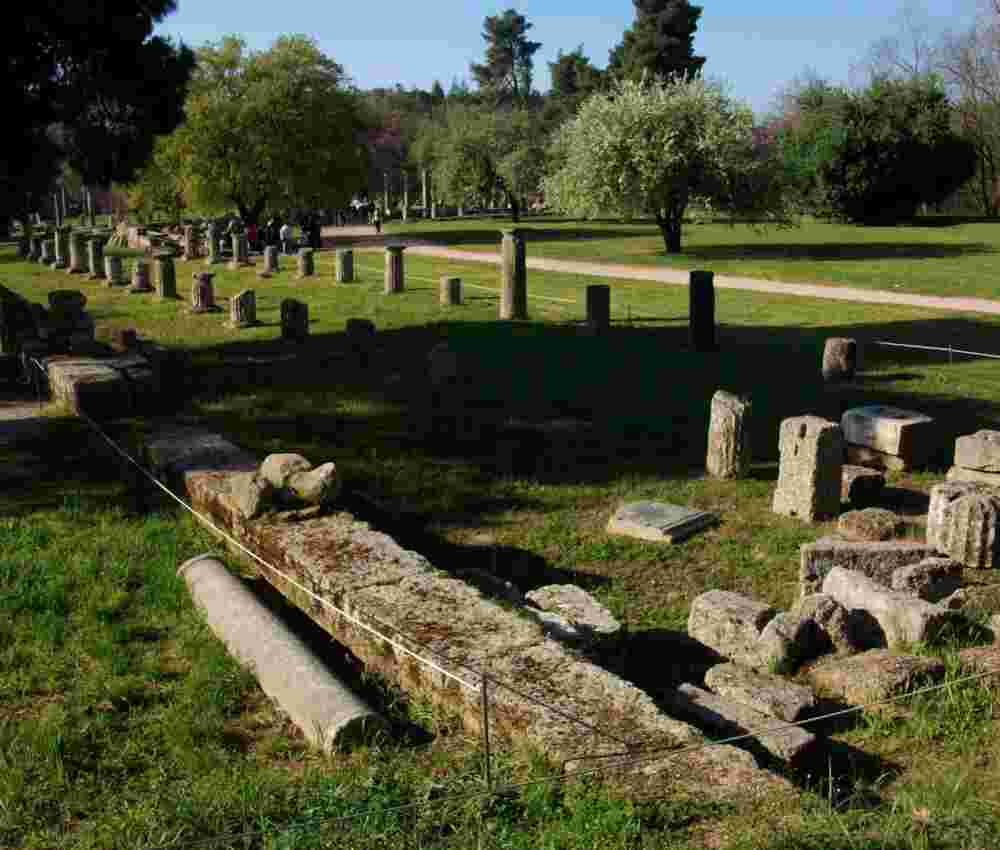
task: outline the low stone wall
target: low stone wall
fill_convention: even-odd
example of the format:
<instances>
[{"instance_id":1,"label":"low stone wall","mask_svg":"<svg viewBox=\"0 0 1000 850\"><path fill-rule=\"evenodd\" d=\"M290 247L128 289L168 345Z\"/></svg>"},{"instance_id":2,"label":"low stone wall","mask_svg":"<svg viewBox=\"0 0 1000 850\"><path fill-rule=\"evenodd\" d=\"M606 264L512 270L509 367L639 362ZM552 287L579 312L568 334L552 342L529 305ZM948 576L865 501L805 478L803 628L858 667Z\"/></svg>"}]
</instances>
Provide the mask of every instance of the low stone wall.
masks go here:
<instances>
[{"instance_id":1,"label":"low stone wall","mask_svg":"<svg viewBox=\"0 0 1000 850\"><path fill-rule=\"evenodd\" d=\"M470 734L481 733L480 669L499 684L489 683L490 733L572 767L597 767L603 762L579 761L585 757L680 747L706 740L696 728L664 713L643 691L546 637L540 625L481 595L475 588L433 567L425 558L398 545L392 538L343 512L290 523L267 517L247 522L237 509L229 490L233 477L258 469L258 460L216 435L190 428L172 428L155 433L145 445L145 459L153 471L189 497L190 503L284 575L248 559L273 585L352 652L371 670L457 714ZM750 753L730 746L715 746L651 758L629 778L629 786L653 784L661 791L733 800L792 790L786 780L758 767ZM292 581L346 613L350 618L317 601ZM357 622L391 636L392 642L384 640ZM417 660L413 655L431 660L438 669ZM454 676L474 687L466 688Z\"/></svg>"}]
</instances>

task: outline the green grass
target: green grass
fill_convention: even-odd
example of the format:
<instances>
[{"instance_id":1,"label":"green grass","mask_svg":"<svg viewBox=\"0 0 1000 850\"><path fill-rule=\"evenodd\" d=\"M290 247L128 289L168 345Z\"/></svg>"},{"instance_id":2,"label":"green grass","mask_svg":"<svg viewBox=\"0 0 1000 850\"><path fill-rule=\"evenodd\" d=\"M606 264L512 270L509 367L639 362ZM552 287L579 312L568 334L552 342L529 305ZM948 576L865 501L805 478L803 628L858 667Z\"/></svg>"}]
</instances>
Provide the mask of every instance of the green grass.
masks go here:
<instances>
[{"instance_id":1,"label":"green grass","mask_svg":"<svg viewBox=\"0 0 1000 850\"><path fill-rule=\"evenodd\" d=\"M891 227L857 226L805 220L799 226L787 227L715 223L689 223L684 226L681 254L667 256L658 230L654 224L550 220L530 217L525 223L528 256L692 269L708 269L717 273L779 281L806 282L890 290L903 293L1000 298L1000 231L995 223L951 223L928 218L919 225ZM498 251L500 226L510 226L509 220L454 219L439 221L392 222L386 232L429 239L452 247L482 251Z\"/></svg>"},{"instance_id":2,"label":"green grass","mask_svg":"<svg viewBox=\"0 0 1000 850\"><path fill-rule=\"evenodd\" d=\"M224 328L225 314L191 316L184 302L160 302L13 260L0 252L0 280L34 301L56 288L81 288L104 339L114 327L136 326L142 336L191 349L199 387L182 412L258 452L299 451L316 462L334 460L346 480L348 504L445 569L490 565L525 589L560 580L584 584L629 626L627 675L653 693L673 683L663 659L674 661L691 598L711 587L735 589L786 607L796 595L798 545L827 531L773 515L768 504L776 472L776 427L781 418L807 412L836 418L844 407L876 400L927 411L942 422L942 448L930 472L893 479L887 502L912 515L920 512L919 495L945 470L952 437L994 424L1000 414L995 364L865 346L864 374L853 387L824 388L818 374L823 341L832 334L994 350L999 322L983 316L718 292L719 354L699 355L687 349L685 290L637 281L611 281L614 328L603 338L580 334L588 277L530 273L531 323L496 322L498 271L491 267L407 256L407 292L383 297L380 254L357 254L358 283L335 285L330 254L319 255L317 279L297 282L290 268L269 281L216 267L220 297L255 288L261 327L237 332ZM373 748L326 758L310 752L206 631L174 572L180 562L214 543L165 502L151 514L134 513L114 466L95 455L79 424L57 423L58 435L37 447L52 462L49 473L0 497L0 846L137 847L250 830L252 847L471 847L530 848L617 847L910 848L995 846L1000 835L995 690L961 684L888 720L875 716L835 733L835 788L819 775L808 780L803 809L749 811L675 800L624 803L600 785L528 786L481 814L477 803L462 799L432 810L376 811L479 788L479 752L450 719L374 683L368 693L395 718L397 733ZM498 465L491 441L425 440L427 351L444 339L459 352L487 420L584 417L600 437L596 453L556 443L508 468ZM720 386L753 396L753 476L737 483L701 478L709 398ZM603 527L619 500L656 497L718 512L721 524L678 547L608 538ZM279 304L285 296L309 302L312 337L303 347L276 341ZM366 367L351 357L342 329L348 317L374 318L380 347ZM296 366L250 378L246 366L216 367L249 354L304 353ZM446 272L464 278L466 305L445 309L437 305L437 279ZM509 755L502 775L521 781L545 775L546 765ZM319 823L364 805L377 807L367 820ZM148 425L136 420L114 430L125 441ZM497 541L495 553L469 544L485 531ZM178 262L180 291L196 267Z\"/></svg>"}]
</instances>

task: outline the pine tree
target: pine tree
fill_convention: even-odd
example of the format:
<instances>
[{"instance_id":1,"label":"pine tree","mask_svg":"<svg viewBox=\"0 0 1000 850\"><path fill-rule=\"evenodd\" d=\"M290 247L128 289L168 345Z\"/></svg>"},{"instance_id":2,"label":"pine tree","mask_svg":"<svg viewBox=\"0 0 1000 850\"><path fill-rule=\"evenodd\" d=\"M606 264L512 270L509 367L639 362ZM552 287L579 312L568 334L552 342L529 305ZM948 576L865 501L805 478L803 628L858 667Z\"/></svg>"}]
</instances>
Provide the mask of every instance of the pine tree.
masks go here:
<instances>
[{"instance_id":1,"label":"pine tree","mask_svg":"<svg viewBox=\"0 0 1000 850\"><path fill-rule=\"evenodd\" d=\"M698 76L706 58L694 55L693 39L703 7L690 5L689 0L633 0L636 12L636 20L624 34L623 41L609 53L609 70L617 76L639 80L644 73L665 76L679 75L687 79Z\"/></svg>"}]
</instances>

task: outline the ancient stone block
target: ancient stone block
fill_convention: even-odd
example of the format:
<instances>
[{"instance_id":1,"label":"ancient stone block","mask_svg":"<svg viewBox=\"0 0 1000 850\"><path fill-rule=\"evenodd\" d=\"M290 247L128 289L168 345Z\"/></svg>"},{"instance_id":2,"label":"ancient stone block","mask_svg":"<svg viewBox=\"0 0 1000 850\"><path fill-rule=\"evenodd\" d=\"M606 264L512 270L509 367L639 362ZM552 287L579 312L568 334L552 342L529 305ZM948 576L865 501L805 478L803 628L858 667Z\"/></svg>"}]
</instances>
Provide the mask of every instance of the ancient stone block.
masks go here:
<instances>
[{"instance_id":1,"label":"ancient stone block","mask_svg":"<svg viewBox=\"0 0 1000 850\"><path fill-rule=\"evenodd\" d=\"M230 492L233 502L242 516L247 519L253 519L262 515L274 506L274 489L271 483L257 472L248 472L231 476L229 480Z\"/></svg>"},{"instance_id":2,"label":"ancient stone block","mask_svg":"<svg viewBox=\"0 0 1000 850\"><path fill-rule=\"evenodd\" d=\"M46 364L48 379L53 398L66 404L76 412L85 414L96 420L107 420L129 415L133 412L131 395L127 377L119 371L102 361L86 357L49 358Z\"/></svg>"},{"instance_id":3,"label":"ancient stone block","mask_svg":"<svg viewBox=\"0 0 1000 850\"><path fill-rule=\"evenodd\" d=\"M746 706L763 714L772 716L790 722L797 722L815 707L815 698L811 689L775 675L759 672L744 666L730 662L716 665L709 669L705 676L705 684L710 690L727 699Z\"/></svg>"},{"instance_id":4,"label":"ancient stone block","mask_svg":"<svg viewBox=\"0 0 1000 850\"><path fill-rule=\"evenodd\" d=\"M958 660L960 665L968 675L983 674L1000 674L1000 645L994 644L963 649L958 652Z\"/></svg>"},{"instance_id":5,"label":"ancient stone block","mask_svg":"<svg viewBox=\"0 0 1000 850\"><path fill-rule=\"evenodd\" d=\"M822 375L825 381L831 381L854 380L858 363L858 348L856 340L849 338L828 338L825 342L822 365Z\"/></svg>"},{"instance_id":6,"label":"ancient stone block","mask_svg":"<svg viewBox=\"0 0 1000 850\"><path fill-rule=\"evenodd\" d=\"M963 569L961 564L949 558L928 558L918 563L898 568L893 572L890 586L894 590L910 594L932 603L940 602L958 590L961 583Z\"/></svg>"},{"instance_id":7,"label":"ancient stone block","mask_svg":"<svg viewBox=\"0 0 1000 850\"><path fill-rule=\"evenodd\" d=\"M55 258L51 266L54 270L67 268L69 264L69 231L65 228L56 228L54 236L54 254Z\"/></svg>"},{"instance_id":8,"label":"ancient stone block","mask_svg":"<svg viewBox=\"0 0 1000 850\"><path fill-rule=\"evenodd\" d=\"M679 542L695 533L717 522L717 517L707 512L661 502L641 501L622 504L611 517L607 526L608 533L633 537L654 542L671 543Z\"/></svg>"},{"instance_id":9,"label":"ancient stone block","mask_svg":"<svg viewBox=\"0 0 1000 850\"><path fill-rule=\"evenodd\" d=\"M233 233L231 237L232 243L232 258L227 267L231 270L237 270L250 265L248 241L246 235L242 233Z\"/></svg>"},{"instance_id":10,"label":"ancient stone block","mask_svg":"<svg viewBox=\"0 0 1000 850\"><path fill-rule=\"evenodd\" d=\"M406 246L394 245L385 247L384 294L394 294L404 291L404 261L403 252Z\"/></svg>"},{"instance_id":11,"label":"ancient stone block","mask_svg":"<svg viewBox=\"0 0 1000 850\"><path fill-rule=\"evenodd\" d=\"M220 253L218 231L214 224L210 223L206 229L206 256L205 265L212 265L224 262Z\"/></svg>"},{"instance_id":12,"label":"ancient stone block","mask_svg":"<svg viewBox=\"0 0 1000 850\"><path fill-rule=\"evenodd\" d=\"M819 693L825 696L841 699L849 704L861 705L903 694L917 687L941 680L945 674L945 665L938 659L894 653L884 649L875 649L852 656L824 659L808 670L808 678Z\"/></svg>"},{"instance_id":13,"label":"ancient stone block","mask_svg":"<svg viewBox=\"0 0 1000 850\"><path fill-rule=\"evenodd\" d=\"M886 586L891 585L892 575L897 568L918 562L937 555L937 550L933 545L907 541L889 541L871 542L849 541L833 537L826 537L800 547L800 591L802 596L819 592L824 578L833 567L840 567L861 573Z\"/></svg>"},{"instance_id":14,"label":"ancient stone block","mask_svg":"<svg viewBox=\"0 0 1000 850\"><path fill-rule=\"evenodd\" d=\"M293 299L283 299L280 306L281 324L281 339L299 342L303 342L309 337L309 311L306 303Z\"/></svg>"},{"instance_id":15,"label":"ancient stone block","mask_svg":"<svg viewBox=\"0 0 1000 850\"><path fill-rule=\"evenodd\" d=\"M297 473L309 471L313 466L306 458L299 454L293 453L275 453L265 457L260 466L260 474L269 481L277 490L286 487L291 476Z\"/></svg>"},{"instance_id":16,"label":"ancient stone block","mask_svg":"<svg viewBox=\"0 0 1000 850\"><path fill-rule=\"evenodd\" d=\"M862 466L845 464L842 469L841 500L856 508L864 508L876 503L885 485L885 476L881 471Z\"/></svg>"},{"instance_id":17,"label":"ancient stone block","mask_svg":"<svg viewBox=\"0 0 1000 850\"><path fill-rule=\"evenodd\" d=\"M854 647L851 637L849 613L841 604L831 597L821 593L804 595L788 612L789 616L812 621L830 646L818 654L824 654L827 650L840 653L853 651Z\"/></svg>"},{"instance_id":18,"label":"ancient stone block","mask_svg":"<svg viewBox=\"0 0 1000 850\"><path fill-rule=\"evenodd\" d=\"M87 241L87 250L89 274L89 279L103 279L105 275L103 251L104 245L104 239L100 237L93 237Z\"/></svg>"},{"instance_id":19,"label":"ancient stone block","mask_svg":"<svg viewBox=\"0 0 1000 850\"><path fill-rule=\"evenodd\" d=\"M144 259L136 258L133 263L132 276L132 283L128 290L129 293L143 294L154 291L151 285L150 286L148 265Z\"/></svg>"},{"instance_id":20,"label":"ancient stone block","mask_svg":"<svg viewBox=\"0 0 1000 850\"><path fill-rule=\"evenodd\" d=\"M976 569L987 569L1000 565L1000 535L997 530L1000 523L1000 496L970 493L962 496L953 502L948 523L946 554L969 567Z\"/></svg>"},{"instance_id":21,"label":"ancient stone block","mask_svg":"<svg viewBox=\"0 0 1000 850\"><path fill-rule=\"evenodd\" d=\"M85 273L87 269L86 266L87 261L85 237L83 233L79 231L71 231L69 238L69 266L67 271L72 274Z\"/></svg>"},{"instance_id":22,"label":"ancient stone block","mask_svg":"<svg viewBox=\"0 0 1000 850\"><path fill-rule=\"evenodd\" d=\"M749 471L750 456L749 423L750 401L720 389L713 396L711 404L706 470L710 476L721 478L740 478Z\"/></svg>"},{"instance_id":23,"label":"ancient stone block","mask_svg":"<svg viewBox=\"0 0 1000 850\"><path fill-rule=\"evenodd\" d=\"M106 255L104 258L105 274L108 286L114 286L123 285L127 282L124 273L122 261L121 257L116 255Z\"/></svg>"},{"instance_id":24,"label":"ancient stone block","mask_svg":"<svg viewBox=\"0 0 1000 850\"><path fill-rule=\"evenodd\" d=\"M991 473L1000 473L1000 431L990 430L980 430L973 434L958 437L955 442L954 464L959 467Z\"/></svg>"},{"instance_id":25,"label":"ancient stone block","mask_svg":"<svg viewBox=\"0 0 1000 850\"><path fill-rule=\"evenodd\" d=\"M39 259L40 264L51 265L55 260L55 243L54 239L46 239L41 240L41 253Z\"/></svg>"},{"instance_id":26,"label":"ancient stone block","mask_svg":"<svg viewBox=\"0 0 1000 850\"><path fill-rule=\"evenodd\" d=\"M328 505L335 501L340 493L342 481L333 462L328 462L309 470L295 472L288 476L286 486L290 494L297 498L310 504Z\"/></svg>"},{"instance_id":27,"label":"ancient stone block","mask_svg":"<svg viewBox=\"0 0 1000 850\"><path fill-rule=\"evenodd\" d=\"M172 252L161 252L154 255L154 262L156 270L157 293L161 299L177 299L176 275Z\"/></svg>"},{"instance_id":28,"label":"ancient stone block","mask_svg":"<svg viewBox=\"0 0 1000 850\"><path fill-rule=\"evenodd\" d=\"M838 520L838 532L847 539L861 541L883 541L892 539L900 536L904 533L906 526L902 518L893 512L882 508L865 508L865 509L849 511L841 515Z\"/></svg>"},{"instance_id":29,"label":"ancient stone block","mask_svg":"<svg viewBox=\"0 0 1000 850\"><path fill-rule=\"evenodd\" d=\"M336 251L336 282L354 282L354 275L353 251L350 249L340 249Z\"/></svg>"},{"instance_id":30,"label":"ancient stone block","mask_svg":"<svg viewBox=\"0 0 1000 850\"><path fill-rule=\"evenodd\" d=\"M795 517L810 523L839 514L843 456L843 438L840 425L813 416L787 418L781 424L779 443L780 458L778 483L772 506L775 513Z\"/></svg>"},{"instance_id":31,"label":"ancient stone block","mask_svg":"<svg viewBox=\"0 0 1000 850\"><path fill-rule=\"evenodd\" d=\"M965 482L982 484L1000 491L1000 473L994 473L977 470L969 469L962 467L952 466L947 473L946 477L949 482Z\"/></svg>"},{"instance_id":32,"label":"ancient stone block","mask_svg":"<svg viewBox=\"0 0 1000 850\"><path fill-rule=\"evenodd\" d=\"M195 272L192 274L193 284L191 290L191 312L197 314L220 311L215 302L214 297L213 273L207 272Z\"/></svg>"},{"instance_id":33,"label":"ancient stone block","mask_svg":"<svg viewBox=\"0 0 1000 850\"><path fill-rule=\"evenodd\" d=\"M501 289L499 309L499 319L504 320L524 320L528 317L527 300L527 285L526 252L523 231L516 228L502 230L501 253Z\"/></svg>"},{"instance_id":34,"label":"ancient stone block","mask_svg":"<svg viewBox=\"0 0 1000 850\"><path fill-rule=\"evenodd\" d=\"M301 248L298 253L297 259L298 265L298 278L312 277L315 273L314 254L312 248Z\"/></svg>"},{"instance_id":35,"label":"ancient stone block","mask_svg":"<svg viewBox=\"0 0 1000 850\"><path fill-rule=\"evenodd\" d=\"M830 651L831 645L829 640L816 622L810 618L800 616L791 612L782 612L773 617L762 630L758 641L757 656L754 661L744 660L745 664L756 669L784 675L792 675L801 663Z\"/></svg>"},{"instance_id":36,"label":"ancient stone block","mask_svg":"<svg viewBox=\"0 0 1000 850\"><path fill-rule=\"evenodd\" d=\"M195 233L193 225L185 225L183 229L183 251L182 258L186 261L190 261L197 258L197 249Z\"/></svg>"},{"instance_id":37,"label":"ancient stone block","mask_svg":"<svg viewBox=\"0 0 1000 850\"><path fill-rule=\"evenodd\" d=\"M459 306L462 302L462 282L460 277L457 277L444 275L440 277L439 286L439 302L441 306Z\"/></svg>"},{"instance_id":38,"label":"ancient stone block","mask_svg":"<svg viewBox=\"0 0 1000 850\"><path fill-rule=\"evenodd\" d=\"M269 245L264 248L264 260L263 273L272 274L280 272L280 255L277 246Z\"/></svg>"},{"instance_id":39,"label":"ancient stone block","mask_svg":"<svg viewBox=\"0 0 1000 850\"><path fill-rule=\"evenodd\" d=\"M991 492L988 488L975 482L949 481L933 485L930 491L926 532L927 543L934 546L942 553L948 552L952 512L956 501L963 496L973 494L987 494Z\"/></svg>"},{"instance_id":40,"label":"ancient stone block","mask_svg":"<svg viewBox=\"0 0 1000 850\"><path fill-rule=\"evenodd\" d=\"M725 658L753 665L757 663L759 652L758 640L763 629L777 613L771 606L730 591L712 590L698 596L692 601L688 622L688 634Z\"/></svg>"},{"instance_id":41,"label":"ancient stone block","mask_svg":"<svg viewBox=\"0 0 1000 850\"><path fill-rule=\"evenodd\" d=\"M621 624L606 607L602 605L583 589L571 584L544 586L528 592L525 597L540 609L561 615L575 625L600 637L607 637L618 633L621 629Z\"/></svg>"},{"instance_id":42,"label":"ancient stone block","mask_svg":"<svg viewBox=\"0 0 1000 850\"><path fill-rule=\"evenodd\" d=\"M840 418L846 444L870 449L882 454L897 458L906 469L924 465L937 446L938 426L932 418L923 414L886 405L868 405L847 410ZM872 457L872 462L878 462L878 455Z\"/></svg>"},{"instance_id":43,"label":"ancient stone block","mask_svg":"<svg viewBox=\"0 0 1000 850\"><path fill-rule=\"evenodd\" d=\"M256 310L256 298L253 290L243 290L230 299L230 315L229 326L235 329L251 327L257 325Z\"/></svg>"}]
</instances>

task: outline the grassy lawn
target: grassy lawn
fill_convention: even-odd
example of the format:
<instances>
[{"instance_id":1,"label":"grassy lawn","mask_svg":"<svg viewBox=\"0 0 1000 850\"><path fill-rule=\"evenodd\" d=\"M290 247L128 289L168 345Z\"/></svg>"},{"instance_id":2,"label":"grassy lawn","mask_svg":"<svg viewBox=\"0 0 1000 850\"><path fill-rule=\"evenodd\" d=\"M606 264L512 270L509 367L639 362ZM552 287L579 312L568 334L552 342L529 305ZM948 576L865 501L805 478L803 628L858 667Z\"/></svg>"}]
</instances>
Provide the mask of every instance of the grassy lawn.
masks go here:
<instances>
[{"instance_id":1,"label":"grassy lawn","mask_svg":"<svg viewBox=\"0 0 1000 850\"><path fill-rule=\"evenodd\" d=\"M785 607L796 597L798 546L830 530L775 516L768 510L777 461L777 423L786 416L813 413L835 418L847 407L875 400L926 411L942 422L942 448L930 472L892 479L885 501L918 523L925 492L949 464L951 439L1000 421L997 365L865 345L864 375L852 387L824 388L818 374L823 342L830 335L995 350L999 322L983 316L718 292L719 354L699 355L687 349L687 295L681 287L611 280L614 328L603 338L580 334L587 277L529 273L530 323L496 322L498 271L492 267L407 256L405 294L381 296L382 256L357 253L358 283L335 285L330 254L319 254L314 280L296 281L290 263L271 281L217 267L217 298L254 288L262 326L237 332L224 328L225 314L190 316L184 301L163 303L18 261L0 252L0 282L35 301L56 288L82 288L103 339L116 327L135 326L142 336L191 349L197 388L182 413L258 452L299 451L315 462L334 460L346 480L346 506L445 568L492 567L525 590L558 580L580 583L606 603L630 628L627 675L654 694L672 684L664 670L695 595L713 587L735 589ZM136 512L114 466L100 459L80 423L58 420L36 448L49 468L0 495L0 847L145 847L251 830L255 835L221 847L455 847L543 848L736 846L750 848L987 848L1000 843L1000 737L994 728L996 689L959 684L890 717L869 716L835 732L831 775L796 778L807 789L801 812L762 812L673 800L624 804L601 786L528 786L483 811L472 799L336 822L359 806L412 805L479 788L479 752L452 721L351 669L346 670L394 720L394 733L373 747L329 757L313 754L205 629L174 572L180 561L218 545L169 504ZM420 427L427 408L426 355L441 340L458 351L485 420L585 418L599 437L599 453L558 444L499 465L492 440L427 440ZM753 396L754 476L738 483L702 479L709 398L720 387ZM722 523L680 546L667 547L607 537L603 526L619 500L662 499L716 511ZM309 302L312 337L303 347L277 341L279 301L286 296ZM379 328L378 349L367 365L352 357L342 330L348 317L371 317ZM446 309L437 305L437 279L446 273L463 277L466 304ZM292 367L251 376L241 357L304 353ZM541 777L547 766L512 756L502 769L511 781ZM116 424L115 436L127 441L150 422ZM204 266L178 262L179 289L186 297L191 271ZM477 545L484 533L497 543L491 551Z\"/></svg>"},{"instance_id":2,"label":"grassy lawn","mask_svg":"<svg viewBox=\"0 0 1000 850\"><path fill-rule=\"evenodd\" d=\"M683 254L666 256L658 229L652 224L553 220L529 218L522 226L529 231L528 256L694 269L703 268L719 273L779 281L806 282L891 290L908 293L954 296L1000 297L1000 223L929 224L920 226L866 227L805 220L798 226L760 228L745 224L685 224L683 236ZM452 247L485 251L498 251L500 226L509 226L509 220L453 219L437 221L389 222L386 232L430 239Z\"/></svg>"}]
</instances>

